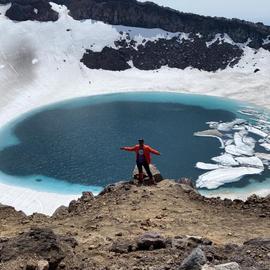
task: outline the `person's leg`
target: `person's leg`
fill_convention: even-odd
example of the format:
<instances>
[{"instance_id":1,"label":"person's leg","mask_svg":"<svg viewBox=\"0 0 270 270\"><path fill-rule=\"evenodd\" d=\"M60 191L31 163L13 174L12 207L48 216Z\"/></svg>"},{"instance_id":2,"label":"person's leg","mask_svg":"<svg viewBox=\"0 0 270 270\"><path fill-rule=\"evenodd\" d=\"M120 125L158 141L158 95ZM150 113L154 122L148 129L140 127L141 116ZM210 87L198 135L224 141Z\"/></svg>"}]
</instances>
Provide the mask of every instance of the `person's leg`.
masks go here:
<instances>
[{"instance_id":1,"label":"person's leg","mask_svg":"<svg viewBox=\"0 0 270 270\"><path fill-rule=\"evenodd\" d=\"M148 163L146 162L144 162L143 165L146 171L148 176L149 176L150 179L153 179L153 175L152 174Z\"/></svg>"},{"instance_id":2,"label":"person's leg","mask_svg":"<svg viewBox=\"0 0 270 270\"><path fill-rule=\"evenodd\" d=\"M143 164L138 162L137 161L137 166L139 174L139 182L142 182L144 177L143 176Z\"/></svg>"}]
</instances>

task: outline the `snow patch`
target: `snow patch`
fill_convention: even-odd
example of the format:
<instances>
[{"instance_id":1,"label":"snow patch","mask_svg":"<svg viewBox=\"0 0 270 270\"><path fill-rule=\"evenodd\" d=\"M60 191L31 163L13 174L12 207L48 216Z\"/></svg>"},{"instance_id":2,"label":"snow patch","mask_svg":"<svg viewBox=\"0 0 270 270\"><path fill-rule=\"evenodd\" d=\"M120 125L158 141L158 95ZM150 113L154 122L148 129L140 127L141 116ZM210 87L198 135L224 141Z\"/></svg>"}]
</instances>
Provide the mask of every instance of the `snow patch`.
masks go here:
<instances>
[{"instance_id":1,"label":"snow patch","mask_svg":"<svg viewBox=\"0 0 270 270\"><path fill-rule=\"evenodd\" d=\"M34 65L38 63L38 59L36 58L35 57L32 61L33 66Z\"/></svg>"},{"instance_id":2,"label":"snow patch","mask_svg":"<svg viewBox=\"0 0 270 270\"><path fill-rule=\"evenodd\" d=\"M266 45L270 43L270 35L265 39L263 41L263 45Z\"/></svg>"}]
</instances>

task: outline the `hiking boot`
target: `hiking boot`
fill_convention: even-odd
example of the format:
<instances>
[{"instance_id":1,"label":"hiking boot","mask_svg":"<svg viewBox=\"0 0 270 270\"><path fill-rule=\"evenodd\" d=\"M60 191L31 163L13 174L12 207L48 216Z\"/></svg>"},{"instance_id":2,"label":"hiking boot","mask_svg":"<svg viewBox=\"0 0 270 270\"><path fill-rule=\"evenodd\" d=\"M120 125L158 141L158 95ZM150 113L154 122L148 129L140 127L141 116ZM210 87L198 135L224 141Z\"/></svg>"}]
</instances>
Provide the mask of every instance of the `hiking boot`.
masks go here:
<instances>
[{"instance_id":1,"label":"hiking boot","mask_svg":"<svg viewBox=\"0 0 270 270\"><path fill-rule=\"evenodd\" d=\"M149 178L149 182L148 180L149 185L157 185L157 184L154 178Z\"/></svg>"}]
</instances>

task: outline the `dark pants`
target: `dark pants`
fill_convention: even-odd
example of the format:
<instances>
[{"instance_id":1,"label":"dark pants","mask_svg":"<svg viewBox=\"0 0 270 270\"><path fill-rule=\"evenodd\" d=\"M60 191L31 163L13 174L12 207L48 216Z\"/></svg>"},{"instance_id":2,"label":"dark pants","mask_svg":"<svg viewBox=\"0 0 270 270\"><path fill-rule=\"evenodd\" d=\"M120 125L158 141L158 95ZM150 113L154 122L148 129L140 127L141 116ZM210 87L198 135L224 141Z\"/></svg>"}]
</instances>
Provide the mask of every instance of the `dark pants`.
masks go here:
<instances>
[{"instance_id":1,"label":"dark pants","mask_svg":"<svg viewBox=\"0 0 270 270\"><path fill-rule=\"evenodd\" d=\"M150 176L148 177L152 179L153 177L152 172L151 174L150 168L148 163L144 161L143 163L137 161L136 163L137 163L138 170L140 174L143 173L143 167L144 167L147 173L147 175Z\"/></svg>"}]
</instances>

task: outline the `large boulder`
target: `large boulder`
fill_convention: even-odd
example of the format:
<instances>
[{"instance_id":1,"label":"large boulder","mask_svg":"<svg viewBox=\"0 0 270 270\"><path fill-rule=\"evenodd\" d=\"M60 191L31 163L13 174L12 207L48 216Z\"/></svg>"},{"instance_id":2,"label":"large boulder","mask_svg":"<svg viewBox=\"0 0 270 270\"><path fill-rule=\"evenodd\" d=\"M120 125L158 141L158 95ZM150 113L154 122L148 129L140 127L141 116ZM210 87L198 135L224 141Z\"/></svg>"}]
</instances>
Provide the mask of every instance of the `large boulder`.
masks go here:
<instances>
[{"instance_id":1,"label":"large boulder","mask_svg":"<svg viewBox=\"0 0 270 270\"><path fill-rule=\"evenodd\" d=\"M160 172L155 165L151 164L150 163L149 167L155 181L155 182L159 182L163 180L163 178ZM139 178L139 174L137 166L136 165L133 171L133 174L132 175L133 179L137 180ZM147 174L144 168L143 169L144 177L145 181L143 182L147 183L149 179L148 178Z\"/></svg>"},{"instance_id":2,"label":"large boulder","mask_svg":"<svg viewBox=\"0 0 270 270\"><path fill-rule=\"evenodd\" d=\"M198 248L193 249L191 253L188 257L184 259L179 269L180 270L201 270L203 265L207 262L206 257L204 253L200 247L196 247Z\"/></svg>"},{"instance_id":3,"label":"large boulder","mask_svg":"<svg viewBox=\"0 0 270 270\"><path fill-rule=\"evenodd\" d=\"M19 21L33 20L42 21L56 21L58 18L58 13L52 9L51 5L45 0L13 0L12 3L11 7L7 10L6 15L6 16L12 20Z\"/></svg>"},{"instance_id":4,"label":"large boulder","mask_svg":"<svg viewBox=\"0 0 270 270\"><path fill-rule=\"evenodd\" d=\"M157 249L166 248L166 239L159 234L157 233L153 233L149 232L144 234L138 239L137 244L137 250L152 250Z\"/></svg>"},{"instance_id":5,"label":"large boulder","mask_svg":"<svg viewBox=\"0 0 270 270\"><path fill-rule=\"evenodd\" d=\"M21 233L21 234L13 238L5 239L5 241L0 241L0 263L4 263L19 258L32 258L34 257L39 260L43 260L47 261L49 265L49 269L56 269L60 262L66 257L73 253L73 250L77 244L76 240L74 238L56 235L51 229L45 228L31 228L29 231Z\"/></svg>"}]
</instances>

